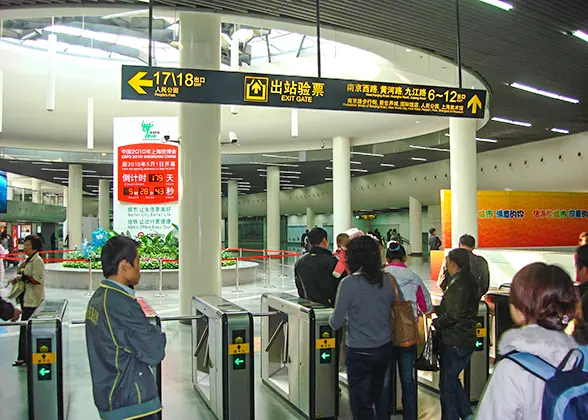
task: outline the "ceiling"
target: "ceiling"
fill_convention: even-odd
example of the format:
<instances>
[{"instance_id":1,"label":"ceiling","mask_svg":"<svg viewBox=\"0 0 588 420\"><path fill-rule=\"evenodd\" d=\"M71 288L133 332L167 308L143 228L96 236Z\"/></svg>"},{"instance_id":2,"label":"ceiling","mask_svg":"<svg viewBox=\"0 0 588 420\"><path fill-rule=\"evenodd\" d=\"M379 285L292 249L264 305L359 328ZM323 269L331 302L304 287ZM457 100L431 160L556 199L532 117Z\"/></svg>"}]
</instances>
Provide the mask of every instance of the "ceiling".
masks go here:
<instances>
[{"instance_id":1,"label":"ceiling","mask_svg":"<svg viewBox=\"0 0 588 420\"><path fill-rule=\"evenodd\" d=\"M484 78L492 92L491 116L532 123L532 127L523 127L491 121L478 132L479 137L497 139L497 143L478 143L478 151L510 146L558 136L549 129L556 127L568 130L572 133L588 131L588 83L585 66L588 61L588 43L572 36L571 32L580 29L588 33L588 2L573 0L506 0L515 7L507 12L476 0L461 0L462 64ZM416 2L384 0L377 2L366 0L321 0L321 21L325 27L361 34L404 45L453 60L456 56L455 3L450 1L422 0ZM261 16L310 24L315 23L314 0L172 0L156 0L154 4L200 11L214 11L225 14L242 14L250 17ZM0 10L34 6L63 5L78 6L82 4L110 7L114 4L145 8L145 2L112 0L108 1L52 0L0 0ZM329 161L300 162L301 179L295 182L306 185L322 183L328 174ZM518 82L580 100L579 104L573 104L514 89L508 84ZM263 188L263 179L257 170L262 166L246 165L230 166L233 177L242 177L258 188ZM393 155L396 168L418 164L410 158L416 156L414 151L402 151ZM418 155L431 161L447 158L446 152L419 150ZM377 158L358 158L361 162L364 169L383 170Z\"/></svg>"}]
</instances>

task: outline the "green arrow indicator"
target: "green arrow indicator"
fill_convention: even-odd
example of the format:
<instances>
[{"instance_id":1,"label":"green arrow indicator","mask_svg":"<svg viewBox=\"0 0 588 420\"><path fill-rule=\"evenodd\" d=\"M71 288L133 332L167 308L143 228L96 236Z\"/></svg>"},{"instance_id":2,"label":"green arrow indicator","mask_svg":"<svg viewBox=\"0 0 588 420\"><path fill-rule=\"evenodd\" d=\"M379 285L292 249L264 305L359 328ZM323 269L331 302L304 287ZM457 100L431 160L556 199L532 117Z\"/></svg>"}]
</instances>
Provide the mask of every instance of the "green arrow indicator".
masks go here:
<instances>
[{"instance_id":1,"label":"green arrow indicator","mask_svg":"<svg viewBox=\"0 0 588 420\"><path fill-rule=\"evenodd\" d=\"M48 369L42 368L39 370L39 374L42 376L46 376L44 375L48 374L52 372Z\"/></svg>"},{"instance_id":2,"label":"green arrow indicator","mask_svg":"<svg viewBox=\"0 0 588 420\"><path fill-rule=\"evenodd\" d=\"M331 355L328 353L323 353L322 352L321 357L323 360L327 360Z\"/></svg>"},{"instance_id":3,"label":"green arrow indicator","mask_svg":"<svg viewBox=\"0 0 588 420\"><path fill-rule=\"evenodd\" d=\"M476 345L477 348L481 347L483 344L483 342L479 341L477 341L475 345Z\"/></svg>"},{"instance_id":4,"label":"green arrow indicator","mask_svg":"<svg viewBox=\"0 0 588 420\"><path fill-rule=\"evenodd\" d=\"M244 360L239 358L237 358L234 363L238 366L240 366L243 362L244 364Z\"/></svg>"}]
</instances>

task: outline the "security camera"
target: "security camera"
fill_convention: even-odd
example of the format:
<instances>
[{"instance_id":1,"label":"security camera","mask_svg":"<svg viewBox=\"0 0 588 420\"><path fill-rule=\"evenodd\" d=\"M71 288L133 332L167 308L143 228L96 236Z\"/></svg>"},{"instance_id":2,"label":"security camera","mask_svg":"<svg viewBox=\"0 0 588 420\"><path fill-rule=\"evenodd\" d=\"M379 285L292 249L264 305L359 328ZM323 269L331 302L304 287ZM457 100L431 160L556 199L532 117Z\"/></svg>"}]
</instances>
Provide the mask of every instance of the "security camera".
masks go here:
<instances>
[{"instance_id":1,"label":"security camera","mask_svg":"<svg viewBox=\"0 0 588 420\"><path fill-rule=\"evenodd\" d=\"M170 135L164 135L163 138L163 142L168 142L170 139Z\"/></svg>"},{"instance_id":2,"label":"security camera","mask_svg":"<svg viewBox=\"0 0 588 420\"><path fill-rule=\"evenodd\" d=\"M229 139L231 144L235 144L239 141L237 136L235 132L229 132Z\"/></svg>"},{"instance_id":3,"label":"security camera","mask_svg":"<svg viewBox=\"0 0 588 420\"><path fill-rule=\"evenodd\" d=\"M325 147L325 143L323 139L321 142L321 149L324 149Z\"/></svg>"}]
</instances>

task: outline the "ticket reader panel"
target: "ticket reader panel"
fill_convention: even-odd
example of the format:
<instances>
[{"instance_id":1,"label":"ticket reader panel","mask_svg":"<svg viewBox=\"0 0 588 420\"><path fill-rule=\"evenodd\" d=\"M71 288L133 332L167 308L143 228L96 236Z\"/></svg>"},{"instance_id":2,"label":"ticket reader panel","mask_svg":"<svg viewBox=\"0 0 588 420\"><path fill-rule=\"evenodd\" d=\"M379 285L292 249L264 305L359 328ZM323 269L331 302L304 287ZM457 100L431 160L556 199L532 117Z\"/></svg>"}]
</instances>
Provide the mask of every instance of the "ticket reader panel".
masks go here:
<instances>
[{"instance_id":1,"label":"ticket reader panel","mask_svg":"<svg viewBox=\"0 0 588 420\"><path fill-rule=\"evenodd\" d=\"M155 325L161 329L161 320L156 311L152 307L145 299L141 297L136 298L144 313L147 318L152 325ZM157 365L152 367L153 372L158 390L159 398L163 403L162 394L162 362ZM162 411L156 414L159 419L161 419Z\"/></svg>"},{"instance_id":2,"label":"ticket reader panel","mask_svg":"<svg viewBox=\"0 0 588 420\"><path fill-rule=\"evenodd\" d=\"M69 336L68 332L69 324L67 299L48 299L41 303L32 316L27 326L27 355L29 420L67 420L69 397L69 367L67 362L69 358Z\"/></svg>"},{"instance_id":3,"label":"ticket reader panel","mask_svg":"<svg viewBox=\"0 0 588 420\"><path fill-rule=\"evenodd\" d=\"M478 307L478 315L476 319L476 341L470 363L460 376L466 393L471 404L478 404L486 384L489 378L489 365L490 361L488 327L489 327L489 316L488 306L485 302L481 301ZM418 384L434 392L439 392L439 372L428 372L418 371ZM440 304L440 297L436 296L432 296L434 305Z\"/></svg>"},{"instance_id":4,"label":"ticket reader panel","mask_svg":"<svg viewBox=\"0 0 588 420\"><path fill-rule=\"evenodd\" d=\"M203 295L192 299L192 314L201 317L192 323L193 343L192 382L196 391L204 400L218 419L228 419L251 420L255 419L254 406L254 373L253 318L251 314L242 308L216 295Z\"/></svg>"},{"instance_id":5,"label":"ticket reader panel","mask_svg":"<svg viewBox=\"0 0 588 420\"><path fill-rule=\"evenodd\" d=\"M328 322L333 310L320 304L284 293L262 295L261 310L272 315L262 318L262 364L261 373L263 383L279 395L308 419L317 419L338 418L338 378L337 374L339 341Z\"/></svg>"}]
</instances>

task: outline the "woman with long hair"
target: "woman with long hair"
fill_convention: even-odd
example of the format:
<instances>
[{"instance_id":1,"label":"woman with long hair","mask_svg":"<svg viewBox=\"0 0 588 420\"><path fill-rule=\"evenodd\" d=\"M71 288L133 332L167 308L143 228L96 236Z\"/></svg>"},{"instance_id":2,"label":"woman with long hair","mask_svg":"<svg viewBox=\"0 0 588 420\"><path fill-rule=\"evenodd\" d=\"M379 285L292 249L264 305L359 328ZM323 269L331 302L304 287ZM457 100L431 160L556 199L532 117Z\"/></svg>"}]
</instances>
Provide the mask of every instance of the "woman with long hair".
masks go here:
<instances>
[{"instance_id":1,"label":"woman with long hair","mask_svg":"<svg viewBox=\"0 0 588 420\"><path fill-rule=\"evenodd\" d=\"M375 406L382 393L384 377L392 356L392 331L390 321L391 306L395 299L395 294L390 279L382 272L379 246L375 240L367 235L350 240L347 251L347 264L349 275L343 279L339 286L334 311L329 323L336 330L341 329L347 319L347 339L346 364L349 384L350 402L354 420L375 420L377 416Z\"/></svg>"}]
</instances>

